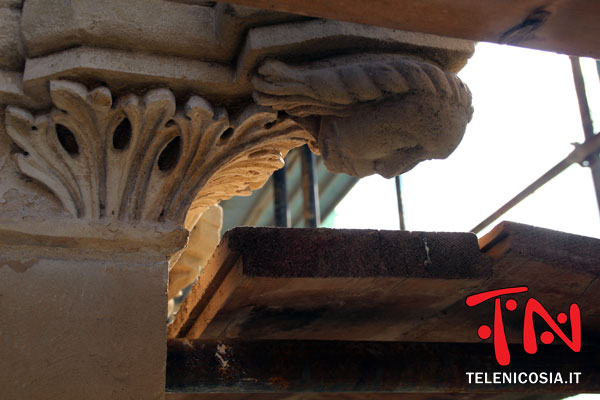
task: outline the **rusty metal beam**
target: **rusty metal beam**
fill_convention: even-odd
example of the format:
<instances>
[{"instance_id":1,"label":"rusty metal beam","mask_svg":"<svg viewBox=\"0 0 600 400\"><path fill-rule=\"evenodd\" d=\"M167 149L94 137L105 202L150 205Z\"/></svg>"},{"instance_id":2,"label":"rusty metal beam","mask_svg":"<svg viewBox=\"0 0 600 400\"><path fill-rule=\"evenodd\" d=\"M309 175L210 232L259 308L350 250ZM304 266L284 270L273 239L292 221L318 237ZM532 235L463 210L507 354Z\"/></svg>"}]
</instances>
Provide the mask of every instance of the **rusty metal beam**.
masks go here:
<instances>
[{"instance_id":1,"label":"rusty metal beam","mask_svg":"<svg viewBox=\"0 0 600 400\"><path fill-rule=\"evenodd\" d=\"M345 392L341 393L264 393L166 393L165 399L168 400L534 400L560 400L565 398L566 394L554 393L537 393L533 395L529 393L452 393L362 393L352 393Z\"/></svg>"},{"instance_id":2,"label":"rusty metal beam","mask_svg":"<svg viewBox=\"0 0 600 400\"><path fill-rule=\"evenodd\" d=\"M427 33L450 37L512 45L586 57L600 58L600 2L593 0L437 0L293 0L223 0L226 2L322 18L334 19L410 31Z\"/></svg>"},{"instance_id":3,"label":"rusty metal beam","mask_svg":"<svg viewBox=\"0 0 600 400\"><path fill-rule=\"evenodd\" d=\"M346 392L359 393L428 392L446 393L469 392L551 392L572 393L600 391L600 370L596 367L600 361L600 353L597 347L585 347L576 354L563 345L546 345L534 355L526 354L521 345L511 345L511 366L499 367L495 362L493 344L372 342L306 341L211 341L176 339L168 342L167 377L166 392L195 393L287 393L308 392L331 393ZM469 384L467 372L496 372L560 372L564 380L576 377L570 373L579 372L579 383L547 384Z\"/></svg>"}]
</instances>

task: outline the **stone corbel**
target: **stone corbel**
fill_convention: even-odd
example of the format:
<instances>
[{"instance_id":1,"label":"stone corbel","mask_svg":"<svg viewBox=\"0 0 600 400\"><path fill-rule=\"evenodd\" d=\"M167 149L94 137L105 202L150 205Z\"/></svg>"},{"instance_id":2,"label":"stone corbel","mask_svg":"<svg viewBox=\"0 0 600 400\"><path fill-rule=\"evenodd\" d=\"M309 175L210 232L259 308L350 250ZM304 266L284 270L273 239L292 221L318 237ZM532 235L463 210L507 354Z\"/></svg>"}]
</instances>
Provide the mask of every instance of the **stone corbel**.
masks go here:
<instances>
[{"instance_id":1,"label":"stone corbel","mask_svg":"<svg viewBox=\"0 0 600 400\"><path fill-rule=\"evenodd\" d=\"M254 98L257 103L292 115L313 134L316 140L312 144L313 151L320 152L329 170L362 177L376 173L388 178L404 173L426 159L445 159L458 145L472 116L471 93L465 84L452 72L443 70L431 60L404 54L361 54L333 57L309 63L289 64L271 58L262 63L252 81L255 89Z\"/></svg>"}]
</instances>

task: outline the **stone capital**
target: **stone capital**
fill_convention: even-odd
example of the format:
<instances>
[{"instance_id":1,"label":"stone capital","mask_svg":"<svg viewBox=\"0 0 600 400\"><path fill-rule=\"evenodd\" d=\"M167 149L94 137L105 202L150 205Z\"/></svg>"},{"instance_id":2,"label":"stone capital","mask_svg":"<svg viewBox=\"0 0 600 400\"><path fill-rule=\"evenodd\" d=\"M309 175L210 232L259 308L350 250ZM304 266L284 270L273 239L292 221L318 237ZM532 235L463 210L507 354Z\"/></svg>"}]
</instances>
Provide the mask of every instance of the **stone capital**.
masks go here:
<instances>
[{"instance_id":1,"label":"stone capital","mask_svg":"<svg viewBox=\"0 0 600 400\"><path fill-rule=\"evenodd\" d=\"M209 206L235 195L246 195L263 184L273 171L283 166L282 156L291 148L304 144L312 137L290 118L281 118L270 109L250 104L231 118L226 109L213 106L202 97L192 96L178 109L173 93L165 88L150 90L142 95L128 94L115 100L106 86L89 90L83 85L69 81L60 80L49 82L53 106L50 112L36 115L17 107L8 106L5 111L5 130L19 149L14 156L19 171L49 189L59 200L62 207L72 219L137 224L162 224L192 228L198 215Z\"/></svg>"}]
</instances>

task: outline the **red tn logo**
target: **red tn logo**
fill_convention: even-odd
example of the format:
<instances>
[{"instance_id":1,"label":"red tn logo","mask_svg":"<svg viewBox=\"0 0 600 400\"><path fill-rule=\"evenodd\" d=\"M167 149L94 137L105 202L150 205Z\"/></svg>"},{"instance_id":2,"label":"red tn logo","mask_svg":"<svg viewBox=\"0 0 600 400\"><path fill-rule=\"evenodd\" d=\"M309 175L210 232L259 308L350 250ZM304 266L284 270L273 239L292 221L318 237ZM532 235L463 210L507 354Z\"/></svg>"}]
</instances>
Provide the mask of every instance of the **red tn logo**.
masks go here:
<instances>
[{"instance_id":1,"label":"red tn logo","mask_svg":"<svg viewBox=\"0 0 600 400\"><path fill-rule=\"evenodd\" d=\"M556 334L572 351L579 352L581 348L581 316L579 306L571 303L569 310L569 317L563 312L558 314L555 321L539 301L530 297L526 303L525 310L523 332L523 340L524 350L530 354L535 354L537 350L537 338L533 321L534 314L540 316L552 331L544 331L540 336L541 342L545 344L553 343ZM494 299L494 317L493 330L487 325L481 325L478 330L478 336L485 341L493 334L493 340L496 359L500 365L505 366L510 365L510 356L504 328L502 313L502 301L501 297L505 295L523 293L528 291L528 287L522 286L489 291L469 296L466 300L467 306L471 307L476 306L490 299ZM505 301L505 308L509 311L515 311L517 307L517 300L510 298ZM570 319L571 331L571 339L569 339L558 324L564 324Z\"/></svg>"}]
</instances>

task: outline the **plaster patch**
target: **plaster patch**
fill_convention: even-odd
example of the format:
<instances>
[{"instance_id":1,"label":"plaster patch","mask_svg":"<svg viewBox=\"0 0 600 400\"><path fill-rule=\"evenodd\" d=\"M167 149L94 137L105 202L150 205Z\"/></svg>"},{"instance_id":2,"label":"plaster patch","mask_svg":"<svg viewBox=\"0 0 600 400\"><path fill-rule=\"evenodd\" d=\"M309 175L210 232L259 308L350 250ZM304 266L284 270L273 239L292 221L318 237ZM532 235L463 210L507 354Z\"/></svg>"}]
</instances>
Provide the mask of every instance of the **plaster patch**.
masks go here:
<instances>
[{"instance_id":1,"label":"plaster patch","mask_svg":"<svg viewBox=\"0 0 600 400\"><path fill-rule=\"evenodd\" d=\"M0 261L0 268L7 266L17 273L23 273L36 264L40 260L34 259L24 259L20 260L10 260Z\"/></svg>"}]
</instances>

